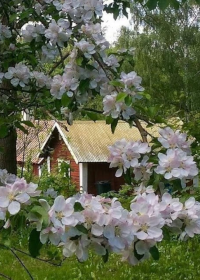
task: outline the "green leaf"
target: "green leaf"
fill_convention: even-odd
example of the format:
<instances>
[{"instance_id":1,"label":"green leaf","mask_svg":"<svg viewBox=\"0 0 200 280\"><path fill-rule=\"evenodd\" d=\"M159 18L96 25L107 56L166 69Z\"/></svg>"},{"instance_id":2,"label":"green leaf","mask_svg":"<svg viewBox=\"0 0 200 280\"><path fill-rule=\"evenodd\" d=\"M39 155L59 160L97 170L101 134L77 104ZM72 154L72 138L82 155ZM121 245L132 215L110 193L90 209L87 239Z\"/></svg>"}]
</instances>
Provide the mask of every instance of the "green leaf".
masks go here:
<instances>
[{"instance_id":1,"label":"green leaf","mask_svg":"<svg viewBox=\"0 0 200 280\"><path fill-rule=\"evenodd\" d=\"M15 21L18 16L18 13L13 13L15 14L9 15L9 20L11 23Z\"/></svg>"},{"instance_id":2,"label":"green leaf","mask_svg":"<svg viewBox=\"0 0 200 280\"><path fill-rule=\"evenodd\" d=\"M129 106L132 104L132 97L129 95L128 94L124 100L126 105Z\"/></svg>"},{"instance_id":3,"label":"green leaf","mask_svg":"<svg viewBox=\"0 0 200 280\"><path fill-rule=\"evenodd\" d=\"M159 0L148 0L148 3L147 1L146 6L150 9L148 10L152 10L156 8L157 6L157 1Z\"/></svg>"},{"instance_id":4,"label":"green leaf","mask_svg":"<svg viewBox=\"0 0 200 280\"><path fill-rule=\"evenodd\" d=\"M3 138L7 136L8 134L8 127L4 124L0 126L0 138Z\"/></svg>"},{"instance_id":5,"label":"green leaf","mask_svg":"<svg viewBox=\"0 0 200 280\"><path fill-rule=\"evenodd\" d=\"M61 100L57 99L54 100L54 105L57 110L60 111L60 109L62 105Z\"/></svg>"},{"instance_id":6,"label":"green leaf","mask_svg":"<svg viewBox=\"0 0 200 280\"><path fill-rule=\"evenodd\" d=\"M125 17L126 15L127 20L128 18L128 13L125 6L124 8L123 6L122 12Z\"/></svg>"},{"instance_id":7,"label":"green leaf","mask_svg":"<svg viewBox=\"0 0 200 280\"><path fill-rule=\"evenodd\" d=\"M139 254L138 253L135 247L135 246L137 242L135 242L134 245L134 256L138 259L136 260L141 260L143 258L144 254L141 255Z\"/></svg>"},{"instance_id":8,"label":"green leaf","mask_svg":"<svg viewBox=\"0 0 200 280\"><path fill-rule=\"evenodd\" d=\"M77 225L76 226L76 227L81 233L88 234L88 229L86 229L83 225L79 224Z\"/></svg>"},{"instance_id":9,"label":"green leaf","mask_svg":"<svg viewBox=\"0 0 200 280\"><path fill-rule=\"evenodd\" d=\"M12 229L10 226L8 229L4 229L3 226L3 225L1 225L1 242L6 246L10 247L13 239L9 239L12 238Z\"/></svg>"},{"instance_id":10,"label":"green leaf","mask_svg":"<svg viewBox=\"0 0 200 280\"><path fill-rule=\"evenodd\" d=\"M106 254L104 255L102 255L102 259L104 263L107 263L109 258L109 253L107 249L106 250Z\"/></svg>"},{"instance_id":11,"label":"green leaf","mask_svg":"<svg viewBox=\"0 0 200 280\"><path fill-rule=\"evenodd\" d=\"M151 247L149 251L154 260L159 260L160 255L157 247L156 246L152 246L154 247Z\"/></svg>"},{"instance_id":12,"label":"green leaf","mask_svg":"<svg viewBox=\"0 0 200 280\"><path fill-rule=\"evenodd\" d=\"M164 240L171 241L171 238L169 230L167 227L164 227L162 228Z\"/></svg>"},{"instance_id":13,"label":"green leaf","mask_svg":"<svg viewBox=\"0 0 200 280\"><path fill-rule=\"evenodd\" d=\"M149 106L151 107L148 107L148 115L153 118L157 113L158 112L158 108L153 106Z\"/></svg>"},{"instance_id":14,"label":"green leaf","mask_svg":"<svg viewBox=\"0 0 200 280\"><path fill-rule=\"evenodd\" d=\"M26 218L23 214L19 213L18 214L18 215L11 216L10 219L11 224L12 228L16 228L19 229L22 228L23 230L26 224Z\"/></svg>"},{"instance_id":15,"label":"green leaf","mask_svg":"<svg viewBox=\"0 0 200 280\"><path fill-rule=\"evenodd\" d=\"M142 95L148 100L151 100L151 95L150 94L143 92L145 93L141 94Z\"/></svg>"},{"instance_id":16,"label":"green leaf","mask_svg":"<svg viewBox=\"0 0 200 280\"><path fill-rule=\"evenodd\" d=\"M127 94L123 92L120 92L117 96L116 100L117 102L121 102L124 101L124 100L127 96Z\"/></svg>"},{"instance_id":17,"label":"green leaf","mask_svg":"<svg viewBox=\"0 0 200 280\"><path fill-rule=\"evenodd\" d=\"M153 181L152 184L155 188L157 188L161 180L161 175L154 172L152 177L151 177Z\"/></svg>"},{"instance_id":18,"label":"green leaf","mask_svg":"<svg viewBox=\"0 0 200 280\"><path fill-rule=\"evenodd\" d=\"M78 57L76 60L76 64L79 66L81 66L83 61L83 58L82 57Z\"/></svg>"},{"instance_id":19,"label":"green leaf","mask_svg":"<svg viewBox=\"0 0 200 280\"><path fill-rule=\"evenodd\" d=\"M40 241L39 236L40 238L40 232L39 232L35 229L34 228L31 232L29 239L29 251L31 256L35 258L39 255L40 252L39 252L43 245Z\"/></svg>"},{"instance_id":20,"label":"green leaf","mask_svg":"<svg viewBox=\"0 0 200 280\"><path fill-rule=\"evenodd\" d=\"M82 203L77 202L75 202L74 206L74 210L75 212L79 212L85 209L83 207L81 204Z\"/></svg>"},{"instance_id":21,"label":"green leaf","mask_svg":"<svg viewBox=\"0 0 200 280\"><path fill-rule=\"evenodd\" d=\"M90 70L93 71L91 70L96 70L96 68L92 65L88 64L87 63L85 67Z\"/></svg>"},{"instance_id":22,"label":"green leaf","mask_svg":"<svg viewBox=\"0 0 200 280\"><path fill-rule=\"evenodd\" d=\"M113 18L116 20L119 15L120 11L119 6L116 2L114 2L113 9Z\"/></svg>"},{"instance_id":23,"label":"green leaf","mask_svg":"<svg viewBox=\"0 0 200 280\"><path fill-rule=\"evenodd\" d=\"M39 219L40 221L40 218L44 227L47 227L49 223L49 218L48 214L42 206L35 206L31 209L30 213L32 213L36 215Z\"/></svg>"},{"instance_id":24,"label":"green leaf","mask_svg":"<svg viewBox=\"0 0 200 280\"><path fill-rule=\"evenodd\" d=\"M35 11L32 9L26 9L28 10L23 9L25 10L20 14L20 19L23 19L28 18L29 19L31 14Z\"/></svg>"},{"instance_id":25,"label":"green leaf","mask_svg":"<svg viewBox=\"0 0 200 280\"><path fill-rule=\"evenodd\" d=\"M169 5L170 4L170 0L159 0L158 5L161 10L165 10Z\"/></svg>"},{"instance_id":26,"label":"green leaf","mask_svg":"<svg viewBox=\"0 0 200 280\"><path fill-rule=\"evenodd\" d=\"M30 127L35 127L33 123L30 121L22 121L22 123Z\"/></svg>"},{"instance_id":27,"label":"green leaf","mask_svg":"<svg viewBox=\"0 0 200 280\"><path fill-rule=\"evenodd\" d=\"M123 86L123 85L120 81L112 80L114 81L110 81L109 84L117 87Z\"/></svg>"},{"instance_id":28,"label":"green leaf","mask_svg":"<svg viewBox=\"0 0 200 280\"><path fill-rule=\"evenodd\" d=\"M106 124L110 124L109 125L113 122L113 118L111 116L107 116L106 119Z\"/></svg>"},{"instance_id":29,"label":"green leaf","mask_svg":"<svg viewBox=\"0 0 200 280\"><path fill-rule=\"evenodd\" d=\"M79 239L80 237L80 235L75 235L77 236L70 237L70 240L74 241Z\"/></svg>"},{"instance_id":30,"label":"green leaf","mask_svg":"<svg viewBox=\"0 0 200 280\"><path fill-rule=\"evenodd\" d=\"M131 185L132 181L132 176L130 168L128 169L127 169L126 173L123 174L124 179L126 184Z\"/></svg>"},{"instance_id":31,"label":"green leaf","mask_svg":"<svg viewBox=\"0 0 200 280\"><path fill-rule=\"evenodd\" d=\"M15 122L15 126L25 133L26 134L28 134L28 131L24 126L17 122L16 124Z\"/></svg>"},{"instance_id":32,"label":"green leaf","mask_svg":"<svg viewBox=\"0 0 200 280\"><path fill-rule=\"evenodd\" d=\"M90 81L90 79L84 79L86 80L81 80L79 85L79 89L82 94L85 94L89 87Z\"/></svg>"},{"instance_id":33,"label":"green leaf","mask_svg":"<svg viewBox=\"0 0 200 280\"><path fill-rule=\"evenodd\" d=\"M97 113L93 112L86 112L87 116L92 120L95 121L99 119L99 115Z\"/></svg>"},{"instance_id":34,"label":"green leaf","mask_svg":"<svg viewBox=\"0 0 200 280\"><path fill-rule=\"evenodd\" d=\"M179 9L180 5L178 1L176 0L171 0L170 3L171 6L176 9Z\"/></svg>"},{"instance_id":35,"label":"green leaf","mask_svg":"<svg viewBox=\"0 0 200 280\"><path fill-rule=\"evenodd\" d=\"M118 119L113 119L112 123L111 124L111 130L114 135L114 133L118 123L119 119L117 118Z\"/></svg>"},{"instance_id":36,"label":"green leaf","mask_svg":"<svg viewBox=\"0 0 200 280\"><path fill-rule=\"evenodd\" d=\"M161 116L157 116L155 117L154 118L154 122L157 123L164 123L165 121Z\"/></svg>"},{"instance_id":37,"label":"green leaf","mask_svg":"<svg viewBox=\"0 0 200 280\"><path fill-rule=\"evenodd\" d=\"M65 92L62 96L61 100L62 106L67 107L68 107L68 106L72 100L72 98L70 98Z\"/></svg>"}]
</instances>

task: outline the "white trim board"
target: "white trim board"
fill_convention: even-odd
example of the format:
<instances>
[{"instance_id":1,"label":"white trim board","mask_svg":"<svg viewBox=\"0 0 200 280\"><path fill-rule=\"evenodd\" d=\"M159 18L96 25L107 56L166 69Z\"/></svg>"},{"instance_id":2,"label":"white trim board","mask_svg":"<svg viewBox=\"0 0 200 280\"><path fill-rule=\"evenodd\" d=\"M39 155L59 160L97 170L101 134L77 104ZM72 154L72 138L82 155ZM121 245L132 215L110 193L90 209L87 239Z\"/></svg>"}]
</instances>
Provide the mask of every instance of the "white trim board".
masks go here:
<instances>
[{"instance_id":1,"label":"white trim board","mask_svg":"<svg viewBox=\"0 0 200 280\"><path fill-rule=\"evenodd\" d=\"M55 129L56 127L58 131L67 147L76 163L77 165L79 162L73 151L70 146L69 143L66 138L59 125L56 121L54 125L51 130L51 131L47 137L45 141L41 147L41 151L42 151L49 140L52 134ZM38 159L40 157L38 156L42 153L40 152L37 156Z\"/></svg>"}]
</instances>

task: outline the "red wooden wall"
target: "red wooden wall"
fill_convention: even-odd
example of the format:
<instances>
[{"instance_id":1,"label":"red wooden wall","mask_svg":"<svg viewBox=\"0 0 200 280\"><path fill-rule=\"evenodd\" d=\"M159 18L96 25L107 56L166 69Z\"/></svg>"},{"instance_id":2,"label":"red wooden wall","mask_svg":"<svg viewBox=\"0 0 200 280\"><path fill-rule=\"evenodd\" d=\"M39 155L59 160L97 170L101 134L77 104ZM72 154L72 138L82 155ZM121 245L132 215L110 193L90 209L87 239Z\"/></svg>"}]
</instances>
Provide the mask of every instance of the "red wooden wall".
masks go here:
<instances>
[{"instance_id":1,"label":"red wooden wall","mask_svg":"<svg viewBox=\"0 0 200 280\"><path fill-rule=\"evenodd\" d=\"M75 161L72 156L66 145L56 129L52 134L52 136L48 142L45 148L49 147L53 151L49 153L50 159L50 164L51 172L58 172L58 159L62 159L65 160L70 161L71 171L70 173L72 181L76 186L79 191L80 186L79 169L79 165ZM95 162L91 163L88 163L88 193L96 195L97 193L95 183L99 181L109 181L111 184L111 190L119 190L120 186L124 184L124 181L122 177L119 178L115 177L116 168L109 168L109 163L100 163ZM38 164L33 164L33 171L34 175L39 176L38 168Z\"/></svg>"},{"instance_id":2,"label":"red wooden wall","mask_svg":"<svg viewBox=\"0 0 200 280\"><path fill-rule=\"evenodd\" d=\"M66 145L61 137L60 138L58 132L55 131L52 136L52 138L48 145L53 149L53 150L50 157L51 161L50 162L51 172L56 172L56 171L58 168L58 159L69 160L70 162L71 170L70 174L73 182L77 187L79 190L79 165L77 164L76 163Z\"/></svg>"},{"instance_id":3,"label":"red wooden wall","mask_svg":"<svg viewBox=\"0 0 200 280\"><path fill-rule=\"evenodd\" d=\"M119 190L120 186L124 184L124 181L122 177L116 178L118 177L115 177L116 168L109 168L109 163L88 163L88 193L97 194L96 190L95 183L99 181L109 181L111 185L111 190L115 190L115 191Z\"/></svg>"}]
</instances>

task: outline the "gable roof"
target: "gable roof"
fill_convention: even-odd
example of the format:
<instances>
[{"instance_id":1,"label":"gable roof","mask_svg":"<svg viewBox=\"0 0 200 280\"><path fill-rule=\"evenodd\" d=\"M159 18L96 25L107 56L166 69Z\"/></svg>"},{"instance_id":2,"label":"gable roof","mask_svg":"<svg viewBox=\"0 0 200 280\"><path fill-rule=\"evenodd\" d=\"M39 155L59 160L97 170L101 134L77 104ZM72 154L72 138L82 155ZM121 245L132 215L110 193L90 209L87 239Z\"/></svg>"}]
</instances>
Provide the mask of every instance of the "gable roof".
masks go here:
<instances>
[{"instance_id":1,"label":"gable roof","mask_svg":"<svg viewBox=\"0 0 200 280\"><path fill-rule=\"evenodd\" d=\"M39 152L40 151L42 146L52 129L55 123L55 121L38 120L34 120L33 123L35 127L29 127L25 126L25 130L26 128L28 130L28 134L26 134L22 131L18 129L17 132L17 162L20 163L24 162L30 159L32 163L38 163L41 159L37 157Z\"/></svg>"},{"instance_id":2,"label":"gable roof","mask_svg":"<svg viewBox=\"0 0 200 280\"><path fill-rule=\"evenodd\" d=\"M65 126L66 122L62 121L60 125L56 122L41 148L43 151L50 138L53 131L57 129L62 138L73 157L76 163L93 162L106 162L109 154L108 146L114 144L118 140L124 138L127 140L141 140L141 136L137 128L135 127L130 128L129 124L122 121L119 121L114 134L112 134L110 126L105 123L105 121L74 121L73 125L67 127L68 131L66 131ZM154 136L158 136L158 127L155 126L151 128L146 128L147 131ZM142 126L146 127L145 122ZM147 138L150 140L150 137Z\"/></svg>"}]
</instances>

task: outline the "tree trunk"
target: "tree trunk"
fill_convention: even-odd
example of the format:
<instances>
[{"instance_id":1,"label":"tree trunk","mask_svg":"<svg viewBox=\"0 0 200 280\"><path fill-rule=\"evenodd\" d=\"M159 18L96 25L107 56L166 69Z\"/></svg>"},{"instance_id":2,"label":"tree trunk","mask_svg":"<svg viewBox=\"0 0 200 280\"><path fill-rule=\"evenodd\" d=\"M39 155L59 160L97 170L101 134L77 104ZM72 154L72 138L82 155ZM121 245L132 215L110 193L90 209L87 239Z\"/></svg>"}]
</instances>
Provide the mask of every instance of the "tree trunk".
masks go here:
<instances>
[{"instance_id":1,"label":"tree trunk","mask_svg":"<svg viewBox=\"0 0 200 280\"><path fill-rule=\"evenodd\" d=\"M16 151L16 140L17 142L16 130L14 129L12 129L9 134L9 135L4 138L0 139L0 150L1 148L0 155L0 169L6 169L9 173L16 174L17 174L17 170Z\"/></svg>"}]
</instances>

